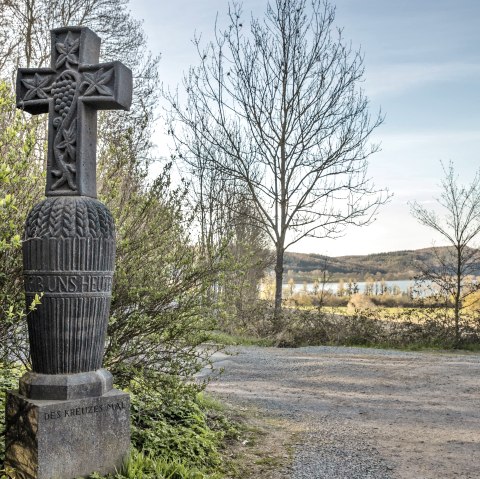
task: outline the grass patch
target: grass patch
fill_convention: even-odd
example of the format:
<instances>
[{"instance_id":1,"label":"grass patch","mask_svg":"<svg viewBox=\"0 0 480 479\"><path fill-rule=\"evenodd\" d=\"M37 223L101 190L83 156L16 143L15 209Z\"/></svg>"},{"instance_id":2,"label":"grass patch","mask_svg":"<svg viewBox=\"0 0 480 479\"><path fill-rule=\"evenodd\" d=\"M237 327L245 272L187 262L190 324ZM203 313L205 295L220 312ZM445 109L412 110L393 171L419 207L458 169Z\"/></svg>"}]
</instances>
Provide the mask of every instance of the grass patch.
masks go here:
<instances>
[{"instance_id":1,"label":"grass patch","mask_svg":"<svg viewBox=\"0 0 480 479\"><path fill-rule=\"evenodd\" d=\"M187 466L181 461L177 459L170 460L141 452L134 449L130 455L122 471L116 474L108 476L109 479L181 479L219 479L222 477L217 474L207 474L203 471L194 467ZM97 474L92 474L89 479L105 479L105 477Z\"/></svg>"},{"instance_id":2,"label":"grass patch","mask_svg":"<svg viewBox=\"0 0 480 479\"><path fill-rule=\"evenodd\" d=\"M229 411L235 411L230 413L231 420L237 425L237 435L224 442L222 449L224 464L222 470L225 479L277 479L282 476L280 471L286 471L293 461L293 445L297 440L298 433L304 432L299 429L299 424L285 419L270 417L263 411L253 408L230 404L226 403Z\"/></svg>"}]
</instances>

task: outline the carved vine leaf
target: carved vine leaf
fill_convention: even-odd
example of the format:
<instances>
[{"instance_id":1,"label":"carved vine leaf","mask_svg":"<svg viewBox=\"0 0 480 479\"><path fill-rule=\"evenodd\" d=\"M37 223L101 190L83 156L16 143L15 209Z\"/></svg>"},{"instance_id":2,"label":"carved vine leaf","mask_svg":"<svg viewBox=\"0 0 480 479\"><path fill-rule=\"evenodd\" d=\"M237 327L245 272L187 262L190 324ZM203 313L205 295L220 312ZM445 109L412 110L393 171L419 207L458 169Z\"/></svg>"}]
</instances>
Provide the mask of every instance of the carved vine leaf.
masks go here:
<instances>
[{"instance_id":1,"label":"carved vine leaf","mask_svg":"<svg viewBox=\"0 0 480 479\"><path fill-rule=\"evenodd\" d=\"M64 43L56 43L56 49L60 54L56 61L56 69L62 66L66 63L68 68L72 65L78 65L78 58L77 54L79 49L80 40L78 37L75 41L70 31L68 32L66 37Z\"/></svg>"},{"instance_id":2,"label":"carved vine leaf","mask_svg":"<svg viewBox=\"0 0 480 479\"><path fill-rule=\"evenodd\" d=\"M76 186L74 178L76 171L75 159L76 151L75 145L76 143L76 133L77 121L75 118L71 123L69 128L61 128L57 133L56 141L60 141L54 147L55 157L58 168L52 169L51 174L58 179L52 184L52 191L62 186L66 183L71 190L76 191Z\"/></svg>"},{"instance_id":3,"label":"carved vine leaf","mask_svg":"<svg viewBox=\"0 0 480 479\"><path fill-rule=\"evenodd\" d=\"M58 188L67 182L67 178L63 172L57 169L53 169L52 171L52 175L57 178L58 178L52 185L52 190L54 190Z\"/></svg>"},{"instance_id":4,"label":"carved vine leaf","mask_svg":"<svg viewBox=\"0 0 480 479\"><path fill-rule=\"evenodd\" d=\"M76 118L72 123L69 129L64 129L62 133L63 139L57 146L58 149L62 149L66 151L71 159L75 159L76 150L74 146L76 142Z\"/></svg>"},{"instance_id":5,"label":"carved vine leaf","mask_svg":"<svg viewBox=\"0 0 480 479\"><path fill-rule=\"evenodd\" d=\"M84 74L85 81L82 83L81 88L87 87L85 93L84 91L84 96L88 96L97 93L101 95L106 95L113 96L113 92L111 88L107 87L106 84L112 79L113 73L113 69L107 70L106 73L102 67L97 71L92 73L86 72Z\"/></svg>"},{"instance_id":6,"label":"carved vine leaf","mask_svg":"<svg viewBox=\"0 0 480 479\"><path fill-rule=\"evenodd\" d=\"M52 185L52 190L57 189L65 183L67 183L70 189L74 191L77 189L72 174L76 174L76 169L74 164L70 164L64 163L63 156L59 156L59 169L52 169L52 175L59 179Z\"/></svg>"},{"instance_id":7,"label":"carved vine leaf","mask_svg":"<svg viewBox=\"0 0 480 479\"><path fill-rule=\"evenodd\" d=\"M24 97L24 101L35 99L35 98L46 99L48 98L48 94L45 92L48 92L50 87L47 86L50 80L50 77L43 77L36 72L33 78L26 78L21 80L23 84L28 90Z\"/></svg>"}]
</instances>

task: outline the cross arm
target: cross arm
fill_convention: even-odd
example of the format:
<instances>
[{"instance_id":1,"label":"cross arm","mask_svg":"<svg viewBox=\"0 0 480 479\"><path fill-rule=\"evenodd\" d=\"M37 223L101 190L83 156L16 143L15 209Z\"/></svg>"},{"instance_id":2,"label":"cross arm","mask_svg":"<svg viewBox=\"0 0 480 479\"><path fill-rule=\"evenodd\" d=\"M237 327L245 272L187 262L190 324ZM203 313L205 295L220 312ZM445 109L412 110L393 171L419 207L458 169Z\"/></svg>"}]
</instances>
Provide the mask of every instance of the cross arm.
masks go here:
<instances>
[{"instance_id":1,"label":"cross arm","mask_svg":"<svg viewBox=\"0 0 480 479\"><path fill-rule=\"evenodd\" d=\"M79 69L82 75L82 81L80 87L83 102L92 106L97 109L120 109L127 110L130 108L132 100L132 73L130 69L118 61L93 65L81 65Z\"/></svg>"},{"instance_id":2,"label":"cross arm","mask_svg":"<svg viewBox=\"0 0 480 479\"><path fill-rule=\"evenodd\" d=\"M17 76L16 101L17 107L34 115L48 112L51 96L50 91L55 72L52 68L19 68Z\"/></svg>"}]
</instances>

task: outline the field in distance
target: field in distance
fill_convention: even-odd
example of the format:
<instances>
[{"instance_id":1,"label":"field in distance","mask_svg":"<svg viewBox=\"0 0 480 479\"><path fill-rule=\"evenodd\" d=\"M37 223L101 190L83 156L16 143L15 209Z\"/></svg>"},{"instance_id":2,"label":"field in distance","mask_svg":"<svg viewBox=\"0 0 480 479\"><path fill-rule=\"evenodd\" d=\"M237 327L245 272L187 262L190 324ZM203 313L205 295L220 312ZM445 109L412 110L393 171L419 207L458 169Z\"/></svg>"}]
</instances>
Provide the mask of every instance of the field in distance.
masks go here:
<instances>
[{"instance_id":1,"label":"field in distance","mask_svg":"<svg viewBox=\"0 0 480 479\"><path fill-rule=\"evenodd\" d=\"M435 264L434 248L423 248L425 249L399 251L364 255L356 255L333 257L317 254L310 254L290 252L285 253L285 259L284 268L285 272L284 281L288 282L291 277L296 282L312 282L319 279L323 280L323 273L327 270L326 281L335 282L342 280L364 281L368 279L381 280L406 280L414 278L419 272L419 264L424 263L431 265ZM446 251L447 247L435 248L442 253ZM476 268L476 275L480 275L480 262Z\"/></svg>"}]
</instances>

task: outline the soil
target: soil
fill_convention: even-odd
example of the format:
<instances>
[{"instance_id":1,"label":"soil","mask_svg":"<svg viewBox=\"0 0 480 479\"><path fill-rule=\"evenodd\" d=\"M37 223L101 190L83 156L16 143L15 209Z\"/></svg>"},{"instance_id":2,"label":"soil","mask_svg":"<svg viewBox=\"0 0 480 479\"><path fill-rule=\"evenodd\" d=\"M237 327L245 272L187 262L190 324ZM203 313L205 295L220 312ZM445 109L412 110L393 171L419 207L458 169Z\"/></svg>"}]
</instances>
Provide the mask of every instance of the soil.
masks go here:
<instances>
[{"instance_id":1,"label":"soil","mask_svg":"<svg viewBox=\"0 0 480 479\"><path fill-rule=\"evenodd\" d=\"M358 478L399 479L476 479L480 477L480 355L472 353L410 352L340 347L314 347L291 349L241 347L231 349L231 355L218 356L216 365L225 369L219 379L211 382L207 389L235 405L257 408L259 417L276 419L286 433L290 432L290 443L285 437L278 445L277 457L286 457L285 451L291 449L291 461L280 461L276 474L270 477L348 479Z\"/></svg>"}]
</instances>

